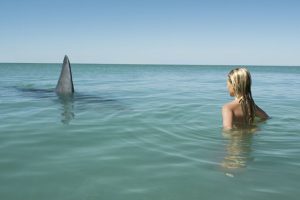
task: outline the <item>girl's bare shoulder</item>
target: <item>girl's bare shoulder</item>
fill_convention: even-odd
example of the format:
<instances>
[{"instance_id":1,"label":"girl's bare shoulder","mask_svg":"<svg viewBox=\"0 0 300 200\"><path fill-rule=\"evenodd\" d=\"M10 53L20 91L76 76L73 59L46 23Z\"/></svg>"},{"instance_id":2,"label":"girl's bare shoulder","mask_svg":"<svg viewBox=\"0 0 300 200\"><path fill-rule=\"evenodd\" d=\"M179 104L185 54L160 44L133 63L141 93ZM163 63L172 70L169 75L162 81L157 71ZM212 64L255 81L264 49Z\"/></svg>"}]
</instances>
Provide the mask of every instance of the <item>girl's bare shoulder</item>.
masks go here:
<instances>
[{"instance_id":1,"label":"girl's bare shoulder","mask_svg":"<svg viewBox=\"0 0 300 200\"><path fill-rule=\"evenodd\" d=\"M234 100L234 101L229 102L223 105L222 109L225 110L233 110L240 105L238 102Z\"/></svg>"}]
</instances>

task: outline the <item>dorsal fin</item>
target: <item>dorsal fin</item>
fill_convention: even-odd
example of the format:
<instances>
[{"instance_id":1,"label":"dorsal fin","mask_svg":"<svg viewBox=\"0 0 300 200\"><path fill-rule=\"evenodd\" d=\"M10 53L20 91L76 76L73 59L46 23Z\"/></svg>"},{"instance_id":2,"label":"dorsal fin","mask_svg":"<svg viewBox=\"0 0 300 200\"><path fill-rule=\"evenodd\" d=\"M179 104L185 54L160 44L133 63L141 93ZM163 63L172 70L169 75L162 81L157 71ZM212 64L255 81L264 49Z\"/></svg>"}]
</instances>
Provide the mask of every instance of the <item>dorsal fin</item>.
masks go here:
<instances>
[{"instance_id":1,"label":"dorsal fin","mask_svg":"<svg viewBox=\"0 0 300 200\"><path fill-rule=\"evenodd\" d=\"M74 93L74 87L73 83L72 76L71 66L67 55L65 55L63 62L60 76L56 87L55 92L59 94L70 94Z\"/></svg>"}]
</instances>

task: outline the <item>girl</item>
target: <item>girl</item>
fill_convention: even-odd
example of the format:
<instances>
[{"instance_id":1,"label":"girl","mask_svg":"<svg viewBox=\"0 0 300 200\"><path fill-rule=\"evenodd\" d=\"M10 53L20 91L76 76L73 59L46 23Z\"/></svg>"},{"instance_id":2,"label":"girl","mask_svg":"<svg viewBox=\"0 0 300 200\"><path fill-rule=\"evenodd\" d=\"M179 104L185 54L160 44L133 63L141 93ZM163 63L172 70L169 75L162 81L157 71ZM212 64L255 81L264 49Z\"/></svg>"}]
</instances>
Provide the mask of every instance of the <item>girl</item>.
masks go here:
<instances>
[{"instance_id":1,"label":"girl","mask_svg":"<svg viewBox=\"0 0 300 200\"><path fill-rule=\"evenodd\" d=\"M255 117L259 117L260 119L265 120L269 118L266 112L265 112L260 108L256 105L252 97L251 90L251 76L249 72L246 68L237 68L229 72L227 82L227 86L230 96L235 97L233 101L228 103L224 105L222 109L223 125L223 129L230 129L234 128L247 127L252 125Z\"/></svg>"}]
</instances>

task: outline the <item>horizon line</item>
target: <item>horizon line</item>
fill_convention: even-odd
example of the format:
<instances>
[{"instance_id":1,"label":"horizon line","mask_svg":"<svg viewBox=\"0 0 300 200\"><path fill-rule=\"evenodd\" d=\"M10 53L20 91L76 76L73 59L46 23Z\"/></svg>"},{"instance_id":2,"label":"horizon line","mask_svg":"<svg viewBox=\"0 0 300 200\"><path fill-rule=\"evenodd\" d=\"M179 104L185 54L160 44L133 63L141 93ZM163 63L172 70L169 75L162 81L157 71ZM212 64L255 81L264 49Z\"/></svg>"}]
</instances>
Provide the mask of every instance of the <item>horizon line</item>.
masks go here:
<instances>
[{"instance_id":1,"label":"horizon line","mask_svg":"<svg viewBox=\"0 0 300 200\"><path fill-rule=\"evenodd\" d=\"M270 66L279 67L300 67L300 65L283 65L261 64L263 65L259 64L168 64L150 63L97 63L79 62L69 62L72 64L81 65L79 64L94 65L162 65L171 66L169 65L176 66L240 66L244 67L251 66L261 66L272 67ZM0 62L0 64L61 64L61 62Z\"/></svg>"}]
</instances>

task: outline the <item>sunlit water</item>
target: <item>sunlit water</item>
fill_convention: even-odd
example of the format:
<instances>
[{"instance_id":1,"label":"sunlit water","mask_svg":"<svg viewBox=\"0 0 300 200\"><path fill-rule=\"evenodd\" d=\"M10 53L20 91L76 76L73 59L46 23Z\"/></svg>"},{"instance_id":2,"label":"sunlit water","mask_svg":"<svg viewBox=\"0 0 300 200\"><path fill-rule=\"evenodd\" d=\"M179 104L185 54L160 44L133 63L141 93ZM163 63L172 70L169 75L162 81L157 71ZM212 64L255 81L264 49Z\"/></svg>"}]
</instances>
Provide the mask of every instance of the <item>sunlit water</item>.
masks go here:
<instances>
[{"instance_id":1,"label":"sunlit water","mask_svg":"<svg viewBox=\"0 0 300 200\"><path fill-rule=\"evenodd\" d=\"M60 200L94 199L113 200L138 200L145 199L149 200L244 199L274 199L299 199L300 175L300 67L248 67L252 74L254 100L273 118L266 122L258 124L253 134L224 134L221 125L221 106L231 100L226 89L226 75L234 66L181 66L139 65L72 65L74 84L76 92L72 98L61 98L51 91L56 85L60 70L61 64L0 64L0 199L7 200Z\"/></svg>"}]
</instances>

